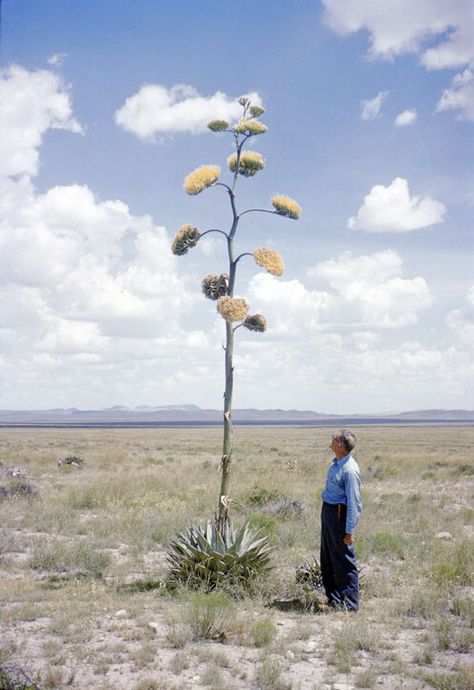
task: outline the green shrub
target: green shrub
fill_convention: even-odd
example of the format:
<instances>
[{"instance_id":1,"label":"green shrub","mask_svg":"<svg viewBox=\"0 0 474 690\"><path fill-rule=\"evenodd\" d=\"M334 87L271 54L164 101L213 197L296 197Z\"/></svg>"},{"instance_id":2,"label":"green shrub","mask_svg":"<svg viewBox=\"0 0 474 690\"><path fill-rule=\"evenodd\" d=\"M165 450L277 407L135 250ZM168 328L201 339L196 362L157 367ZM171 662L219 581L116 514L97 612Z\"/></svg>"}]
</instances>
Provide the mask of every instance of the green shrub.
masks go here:
<instances>
[{"instance_id":1,"label":"green shrub","mask_svg":"<svg viewBox=\"0 0 474 690\"><path fill-rule=\"evenodd\" d=\"M232 623L235 618L236 610L235 606L231 600L221 592L212 592L208 593L200 592L196 592L191 595L185 616L189 624L193 634L194 639L216 639L222 641L226 640Z\"/></svg>"},{"instance_id":2,"label":"green shrub","mask_svg":"<svg viewBox=\"0 0 474 690\"><path fill-rule=\"evenodd\" d=\"M283 669L282 664L266 658L256 670L255 679L259 690L291 690L292 686L291 682L288 683L281 678L281 674Z\"/></svg>"},{"instance_id":3,"label":"green shrub","mask_svg":"<svg viewBox=\"0 0 474 690\"><path fill-rule=\"evenodd\" d=\"M30 567L36 570L45 570L83 575L100 578L110 563L110 555L101 551L88 540L81 540L74 544L66 544L61 542L45 541L36 546L29 561Z\"/></svg>"},{"instance_id":4,"label":"green shrub","mask_svg":"<svg viewBox=\"0 0 474 690\"><path fill-rule=\"evenodd\" d=\"M452 610L454 614L465 620L468 625L472 628L474 628L474 601L467 597L465 598L457 598L453 600L452 606Z\"/></svg>"},{"instance_id":5,"label":"green shrub","mask_svg":"<svg viewBox=\"0 0 474 690\"><path fill-rule=\"evenodd\" d=\"M396 534L389 532L378 532L370 539L372 551L376 554L387 557L393 557L401 559L405 559L405 551L402 537Z\"/></svg>"},{"instance_id":6,"label":"green shrub","mask_svg":"<svg viewBox=\"0 0 474 690\"><path fill-rule=\"evenodd\" d=\"M274 489L268 489L264 487L254 486L247 495L245 501L248 505L255 506L262 506L272 501L279 499L280 495L278 491Z\"/></svg>"},{"instance_id":7,"label":"green shrub","mask_svg":"<svg viewBox=\"0 0 474 690\"><path fill-rule=\"evenodd\" d=\"M423 680L437 690L474 690L474 672L472 668L464 667L460 667L458 671L454 673L440 673L424 674Z\"/></svg>"},{"instance_id":8,"label":"green shrub","mask_svg":"<svg viewBox=\"0 0 474 690\"><path fill-rule=\"evenodd\" d=\"M273 539L278 531L278 527L276 519L263 513L254 513L248 516L248 523L251 529L262 534L269 539Z\"/></svg>"},{"instance_id":9,"label":"green shrub","mask_svg":"<svg viewBox=\"0 0 474 690\"><path fill-rule=\"evenodd\" d=\"M257 647L264 647L270 644L275 638L277 634L277 630L276 627L270 619L263 619L257 621L250 626L249 632L253 645Z\"/></svg>"},{"instance_id":10,"label":"green shrub","mask_svg":"<svg viewBox=\"0 0 474 690\"><path fill-rule=\"evenodd\" d=\"M474 546L468 539L458 544L449 552L445 554L443 560L433 565L431 569L431 577L438 585L449 585L456 584L462 586L469 586L473 583L474 563Z\"/></svg>"}]
</instances>

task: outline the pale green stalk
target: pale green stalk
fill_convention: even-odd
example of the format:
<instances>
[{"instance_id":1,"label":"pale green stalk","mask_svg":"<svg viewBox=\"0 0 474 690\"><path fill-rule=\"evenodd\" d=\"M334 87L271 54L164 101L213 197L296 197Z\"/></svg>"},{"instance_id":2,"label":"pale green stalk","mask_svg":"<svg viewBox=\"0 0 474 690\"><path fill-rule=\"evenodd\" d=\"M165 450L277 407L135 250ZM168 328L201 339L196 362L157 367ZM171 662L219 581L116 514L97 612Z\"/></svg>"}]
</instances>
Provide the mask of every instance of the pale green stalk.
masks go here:
<instances>
[{"instance_id":1,"label":"pale green stalk","mask_svg":"<svg viewBox=\"0 0 474 690\"><path fill-rule=\"evenodd\" d=\"M229 521L228 491L230 466L232 458L232 437L233 433L232 418L233 376L234 369L233 362L234 332L232 322L226 321L225 370L224 414L223 419L224 426L223 433L223 449L221 463L221 483L219 496L218 511L216 521L218 530L222 536ZM229 275L228 296L233 297L237 262L234 255L233 241L238 227L239 219L235 203L235 189L237 180L241 150L245 139L239 144L237 135L235 135L237 154L237 161L232 188L227 187L231 205L233 217L231 229L227 237L229 268Z\"/></svg>"}]
</instances>

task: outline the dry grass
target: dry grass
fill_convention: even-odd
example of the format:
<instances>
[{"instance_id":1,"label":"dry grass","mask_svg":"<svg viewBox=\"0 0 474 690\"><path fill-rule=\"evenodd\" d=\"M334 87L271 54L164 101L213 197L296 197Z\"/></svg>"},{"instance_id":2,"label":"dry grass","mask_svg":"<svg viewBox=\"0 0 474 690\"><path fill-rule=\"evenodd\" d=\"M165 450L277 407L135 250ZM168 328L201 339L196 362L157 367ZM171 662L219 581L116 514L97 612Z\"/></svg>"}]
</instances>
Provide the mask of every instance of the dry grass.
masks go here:
<instances>
[{"instance_id":1,"label":"dry grass","mask_svg":"<svg viewBox=\"0 0 474 690\"><path fill-rule=\"evenodd\" d=\"M281 428L236 428L232 483L233 515L237 524L247 519L266 530L275 545L274 569L254 595L233 601L226 595L207 596L183 591L171 594L159 586L166 574L166 546L171 536L191 523L203 522L215 512L221 440L220 429L154 430L0 430L0 484L7 486L5 466L23 467L33 491L25 495L11 490L0 502L0 663L16 663L48 687L152 690L156 688L288 688L310 690L345 681L349 686L379 688L473 688L468 662L472 650L474 617L473 586L474 558L472 545L474 468L471 454L474 432L472 427L359 428L358 458L362 469L364 514L357 534L357 551L363 567L362 607L358 613L283 613L265 606L270 598L290 596L295 586L295 567L318 552L320 496L330 455L325 449L333 429ZM84 459L83 467L57 466L57 459L74 454ZM436 538L438 532L450 532L449 538Z\"/></svg>"}]
</instances>

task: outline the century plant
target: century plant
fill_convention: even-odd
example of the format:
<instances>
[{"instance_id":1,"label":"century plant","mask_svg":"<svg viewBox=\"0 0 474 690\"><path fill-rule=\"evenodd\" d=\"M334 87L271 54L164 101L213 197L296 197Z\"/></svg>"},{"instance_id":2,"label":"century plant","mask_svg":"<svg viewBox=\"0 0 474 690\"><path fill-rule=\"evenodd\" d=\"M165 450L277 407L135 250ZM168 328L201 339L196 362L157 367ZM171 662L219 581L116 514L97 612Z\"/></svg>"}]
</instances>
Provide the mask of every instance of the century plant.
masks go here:
<instances>
[{"instance_id":1,"label":"century plant","mask_svg":"<svg viewBox=\"0 0 474 690\"><path fill-rule=\"evenodd\" d=\"M221 187L228 196L231 211L230 226L227 230L213 228L202 232L189 223L182 226L173 242L172 250L175 255L184 255L208 233L219 233L227 243L228 268L219 275L206 275L201 284L204 295L217 303L217 311L226 322L225 361L225 381L223 431L223 451L220 465L221 480L216 521L216 527L222 538L226 535L229 525L229 476L232 457L232 404L234 377L234 337L237 329L242 327L254 332L264 332L268 323L262 314L249 314L249 306L245 299L234 296L237 266L244 257L252 256L257 264L276 276L281 276L284 271L284 264L279 252L263 247L235 256L234 242L240 221L245 214L261 212L274 214L297 220L302 210L298 203L289 197L277 194L270 199L273 209L255 208L238 211L236 189L239 176L253 177L266 166L261 153L243 149L250 139L266 133L268 128L258 119L265 111L260 105L254 104L245 96L238 99L243 111L241 119L232 125L221 119L212 120L207 126L213 132L230 134L234 139L235 151L227 158L227 166L231 174L230 184L220 181L221 169L218 165L203 165L191 172L184 180L184 191L190 195L196 195L211 187Z\"/></svg>"},{"instance_id":2,"label":"century plant","mask_svg":"<svg viewBox=\"0 0 474 690\"><path fill-rule=\"evenodd\" d=\"M222 534L218 530L215 522L209 521L206 529L192 526L183 533L179 533L171 542L168 555L169 571L169 584L184 583L193 588L198 588L203 585L209 590L224 584L228 587L248 588L259 573L265 572L268 568L272 548L267 538L254 534L247 523L236 534L228 520Z\"/></svg>"}]
</instances>

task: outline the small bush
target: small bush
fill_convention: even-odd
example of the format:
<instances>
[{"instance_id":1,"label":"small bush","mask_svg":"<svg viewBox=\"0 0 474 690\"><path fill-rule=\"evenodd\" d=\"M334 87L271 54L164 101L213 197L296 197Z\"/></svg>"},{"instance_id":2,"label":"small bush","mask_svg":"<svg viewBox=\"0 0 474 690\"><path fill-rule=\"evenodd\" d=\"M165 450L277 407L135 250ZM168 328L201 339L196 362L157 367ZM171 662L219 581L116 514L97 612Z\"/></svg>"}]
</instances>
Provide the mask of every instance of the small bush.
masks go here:
<instances>
[{"instance_id":1,"label":"small bush","mask_svg":"<svg viewBox=\"0 0 474 690\"><path fill-rule=\"evenodd\" d=\"M0 690L40 690L39 686L30 678L27 676L21 668L13 664L6 664L1 666L0 667Z\"/></svg>"},{"instance_id":2,"label":"small bush","mask_svg":"<svg viewBox=\"0 0 474 690\"><path fill-rule=\"evenodd\" d=\"M444 617L437 620L435 625L436 641L437 649L443 651L447 650L450 648L453 641L453 626L450 620Z\"/></svg>"},{"instance_id":3,"label":"small bush","mask_svg":"<svg viewBox=\"0 0 474 690\"><path fill-rule=\"evenodd\" d=\"M194 639L215 639L224 642L227 638L236 613L236 608L232 601L222 593L216 592L205 593L201 592L196 592L191 597L186 607L185 617L192 631Z\"/></svg>"},{"instance_id":4,"label":"small bush","mask_svg":"<svg viewBox=\"0 0 474 690\"><path fill-rule=\"evenodd\" d=\"M398 535L388 532L377 532L373 537L369 539L369 542L372 552L378 555L388 557L394 557L400 559L405 559L405 551L402 538Z\"/></svg>"},{"instance_id":5,"label":"small bush","mask_svg":"<svg viewBox=\"0 0 474 690\"><path fill-rule=\"evenodd\" d=\"M220 670L215 666L208 666L201 674L200 680L201 684L207 687L218 688L224 688L223 682L224 682L223 676Z\"/></svg>"},{"instance_id":6,"label":"small bush","mask_svg":"<svg viewBox=\"0 0 474 690\"><path fill-rule=\"evenodd\" d=\"M355 684L356 688L373 688L377 680L377 673L371 668L367 668L359 673L356 677Z\"/></svg>"},{"instance_id":7,"label":"small bush","mask_svg":"<svg viewBox=\"0 0 474 690\"><path fill-rule=\"evenodd\" d=\"M183 652L177 652L172 658L170 662L170 668L174 674L180 674L184 670L188 668L190 663L189 658L187 654Z\"/></svg>"},{"instance_id":8,"label":"small bush","mask_svg":"<svg viewBox=\"0 0 474 690\"><path fill-rule=\"evenodd\" d=\"M190 628L188 624L182 623L172 623L169 630L166 635L166 639L170 646L175 649L181 649L185 647L188 642L192 639L192 633Z\"/></svg>"},{"instance_id":9,"label":"small bush","mask_svg":"<svg viewBox=\"0 0 474 690\"><path fill-rule=\"evenodd\" d=\"M263 513L253 513L248 518L248 522L253 531L260 533L269 539L273 539L278 531L278 527L276 519Z\"/></svg>"},{"instance_id":10,"label":"small bush","mask_svg":"<svg viewBox=\"0 0 474 690\"><path fill-rule=\"evenodd\" d=\"M133 690L175 690L175 686L169 686L168 681L162 681L149 677L140 680L135 686Z\"/></svg>"},{"instance_id":11,"label":"small bush","mask_svg":"<svg viewBox=\"0 0 474 690\"><path fill-rule=\"evenodd\" d=\"M419 652L415 655L413 660L415 664L422 665L431 665L433 662L433 650L427 646L423 651Z\"/></svg>"},{"instance_id":12,"label":"small bush","mask_svg":"<svg viewBox=\"0 0 474 690\"><path fill-rule=\"evenodd\" d=\"M248 494L245 500L248 505L253 506L262 506L272 501L274 501L280 498L280 495L278 491L273 489L268 489L264 487L255 486Z\"/></svg>"},{"instance_id":13,"label":"small bush","mask_svg":"<svg viewBox=\"0 0 474 690\"><path fill-rule=\"evenodd\" d=\"M474 628L474 602L472 599L465 597L467 598L457 598L453 600L452 607L452 612L457 616L464 620L472 628Z\"/></svg>"},{"instance_id":14,"label":"small bush","mask_svg":"<svg viewBox=\"0 0 474 690\"><path fill-rule=\"evenodd\" d=\"M454 651L462 654L466 654L470 652L473 646L474 640L474 632L471 630L462 630L456 632L450 646Z\"/></svg>"},{"instance_id":15,"label":"small bush","mask_svg":"<svg viewBox=\"0 0 474 690\"><path fill-rule=\"evenodd\" d=\"M457 545L450 553L445 554L445 558L440 562L433 565L431 571L431 577L438 585L451 585L456 584L462 586L468 586L472 584L474 575L474 547L472 543L466 540Z\"/></svg>"},{"instance_id":16,"label":"small bush","mask_svg":"<svg viewBox=\"0 0 474 690\"><path fill-rule=\"evenodd\" d=\"M358 651L374 651L376 646L375 637L367 627L354 623L345 626L338 634L335 640L333 649L328 659L328 663L334 665L340 673L348 673L351 669L352 665L356 663Z\"/></svg>"},{"instance_id":17,"label":"small bush","mask_svg":"<svg viewBox=\"0 0 474 690\"><path fill-rule=\"evenodd\" d=\"M271 501L265 509L273 516L282 520L293 519L302 520L304 519L305 509L303 504L299 500L288 497L283 497L280 499Z\"/></svg>"},{"instance_id":18,"label":"small bush","mask_svg":"<svg viewBox=\"0 0 474 690\"><path fill-rule=\"evenodd\" d=\"M74 455L70 455L63 458L59 459L57 463L58 467L72 466L77 468L81 468L84 464L84 460L80 456Z\"/></svg>"},{"instance_id":19,"label":"small bush","mask_svg":"<svg viewBox=\"0 0 474 690\"><path fill-rule=\"evenodd\" d=\"M423 680L437 690L474 690L474 671L468 667L460 667L458 671L454 673L440 673L424 674Z\"/></svg>"},{"instance_id":20,"label":"small bush","mask_svg":"<svg viewBox=\"0 0 474 690\"><path fill-rule=\"evenodd\" d=\"M2 662L6 661L14 655L18 651L18 646L16 642L12 639L7 639L2 642L0 648L0 669Z\"/></svg>"},{"instance_id":21,"label":"small bush","mask_svg":"<svg viewBox=\"0 0 474 690\"><path fill-rule=\"evenodd\" d=\"M287 682L281 678L282 669L282 664L271 659L265 659L256 671L255 678L259 690L291 690L292 686L292 682Z\"/></svg>"},{"instance_id":22,"label":"small bush","mask_svg":"<svg viewBox=\"0 0 474 690\"><path fill-rule=\"evenodd\" d=\"M453 468L452 473L456 476L470 476L474 475L474 464L468 464L464 463L466 464L459 464Z\"/></svg>"},{"instance_id":23,"label":"small bush","mask_svg":"<svg viewBox=\"0 0 474 690\"><path fill-rule=\"evenodd\" d=\"M45 570L100 578L110 563L110 555L101 551L88 541L82 540L75 544L67 544L47 541L40 544L35 548L29 562L31 568L38 570Z\"/></svg>"},{"instance_id":24,"label":"small bush","mask_svg":"<svg viewBox=\"0 0 474 690\"><path fill-rule=\"evenodd\" d=\"M253 645L260 648L267 646L274 640L277 635L277 628L270 619L263 619L255 622L250 628L249 632Z\"/></svg>"},{"instance_id":25,"label":"small bush","mask_svg":"<svg viewBox=\"0 0 474 690\"><path fill-rule=\"evenodd\" d=\"M36 489L27 481L20 479L11 481L4 485L0 485L0 501L17 498L31 498L37 494Z\"/></svg>"},{"instance_id":26,"label":"small bush","mask_svg":"<svg viewBox=\"0 0 474 690\"><path fill-rule=\"evenodd\" d=\"M53 690L57 688L63 688L66 683L63 673L61 669L53 668L49 668L42 679L43 686L49 690Z\"/></svg>"}]
</instances>

